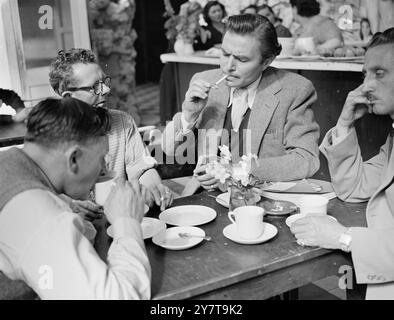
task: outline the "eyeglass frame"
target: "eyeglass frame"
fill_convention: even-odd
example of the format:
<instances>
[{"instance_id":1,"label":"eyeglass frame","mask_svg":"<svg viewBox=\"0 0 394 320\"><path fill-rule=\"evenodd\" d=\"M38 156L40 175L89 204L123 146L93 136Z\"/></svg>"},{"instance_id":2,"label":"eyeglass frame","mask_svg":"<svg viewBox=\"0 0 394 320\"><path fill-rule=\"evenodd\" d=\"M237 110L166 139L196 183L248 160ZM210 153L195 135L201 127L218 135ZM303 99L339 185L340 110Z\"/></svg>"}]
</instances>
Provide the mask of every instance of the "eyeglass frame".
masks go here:
<instances>
[{"instance_id":1,"label":"eyeglass frame","mask_svg":"<svg viewBox=\"0 0 394 320\"><path fill-rule=\"evenodd\" d=\"M103 93L103 84L109 88L111 88L111 77L107 76L102 80L96 81L92 86L76 87L70 87L65 90L66 91L80 91L80 90L84 91L88 91L93 90L93 91L95 95L99 95ZM96 83L97 85L101 84L101 88L99 92L97 93L94 87L95 87Z\"/></svg>"}]
</instances>

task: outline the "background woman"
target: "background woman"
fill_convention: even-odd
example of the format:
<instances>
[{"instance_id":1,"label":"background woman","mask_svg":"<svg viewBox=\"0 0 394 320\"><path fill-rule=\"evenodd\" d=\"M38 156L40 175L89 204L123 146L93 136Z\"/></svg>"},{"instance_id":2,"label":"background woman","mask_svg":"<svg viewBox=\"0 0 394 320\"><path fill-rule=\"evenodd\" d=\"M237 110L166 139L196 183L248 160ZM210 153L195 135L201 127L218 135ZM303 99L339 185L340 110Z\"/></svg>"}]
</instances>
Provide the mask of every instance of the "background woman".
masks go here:
<instances>
[{"instance_id":1,"label":"background woman","mask_svg":"<svg viewBox=\"0 0 394 320\"><path fill-rule=\"evenodd\" d=\"M335 49L342 46L343 42L343 38L340 30L331 19L320 15L320 4L315 0L290 0L293 10L293 14L295 21L299 23L301 27L297 33L299 38L309 37L313 37L316 48L318 52L322 52Z\"/></svg>"},{"instance_id":2,"label":"background woman","mask_svg":"<svg viewBox=\"0 0 394 320\"><path fill-rule=\"evenodd\" d=\"M223 20L226 15L225 7L221 3L217 1L209 1L205 6L203 10L203 15L206 22L207 26L202 28L200 32L200 39L194 46L195 50L206 50L222 42L223 35L225 31L225 24Z\"/></svg>"}]
</instances>

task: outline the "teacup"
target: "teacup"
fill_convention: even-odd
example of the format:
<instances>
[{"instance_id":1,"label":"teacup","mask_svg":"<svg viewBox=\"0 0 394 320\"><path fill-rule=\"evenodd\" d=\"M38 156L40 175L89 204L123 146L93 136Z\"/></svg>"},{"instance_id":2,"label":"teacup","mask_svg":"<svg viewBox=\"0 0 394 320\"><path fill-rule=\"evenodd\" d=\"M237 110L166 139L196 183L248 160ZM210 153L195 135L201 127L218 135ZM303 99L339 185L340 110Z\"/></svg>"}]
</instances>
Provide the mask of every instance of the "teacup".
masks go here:
<instances>
[{"instance_id":1,"label":"teacup","mask_svg":"<svg viewBox=\"0 0 394 320\"><path fill-rule=\"evenodd\" d=\"M293 53L295 43L295 39L293 38L278 37L278 42L281 44L282 48L281 55L280 53L279 57L284 56L291 56Z\"/></svg>"},{"instance_id":2,"label":"teacup","mask_svg":"<svg viewBox=\"0 0 394 320\"><path fill-rule=\"evenodd\" d=\"M116 177L116 176L115 172L111 171L104 176L100 176L98 180L95 185L95 199L96 203L103 206L110 192L112 187L115 183L114 181Z\"/></svg>"},{"instance_id":3,"label":"teacup","mask_svg":"<svg viewBox=\"0 0 394 320\"><path fill-rule=\"evenodd\" d=\"M231 222L236 225L236 227L239 237L246 240L251 240L259 238L263 234L264 230L263 215L264 217L264 209L260 207L256 206L242 206L244 207L239 207L234 210L229 212L228 216Z\"/></svg>"},{"instance_id":4,"label":"teacup","mask_svg":"<svg viewBox=\"0 0 394 320\"><path fill-rule=\"evenodd\" d=\"M300 213L303 215L309 214L312 215L322 216L327 214L327 209L328 199L325 197L317 195L308 195L301 197L301 198L299 202Z\"/></svg>"},{"instance_id":5,"label":"teacup","mask_svg":"<svg viewBox=\"0 0 394 320\"><path fill-rule=\"evenodd\" d=\"M312 54L310 55L316 54L316 49L313 37L302 37L295 40L295 47L294 45L295 50L301 52L301 54Z\"/></svg>"}]
</instances>

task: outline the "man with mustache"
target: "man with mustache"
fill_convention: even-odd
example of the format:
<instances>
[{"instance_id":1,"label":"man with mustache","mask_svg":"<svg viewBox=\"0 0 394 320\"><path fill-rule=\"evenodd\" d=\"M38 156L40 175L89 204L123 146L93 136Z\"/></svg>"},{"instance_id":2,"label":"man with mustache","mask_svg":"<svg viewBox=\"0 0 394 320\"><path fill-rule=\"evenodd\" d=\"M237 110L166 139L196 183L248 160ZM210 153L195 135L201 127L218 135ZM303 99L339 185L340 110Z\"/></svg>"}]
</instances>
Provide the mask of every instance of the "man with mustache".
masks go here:
<instances>
[{"instance_id":1,"label":"man with mustache","mask_svg":"<svg viewBox=\"0 0 394 320\"><path fill-rule=\"evenodd\" d=\"M394 121L394 27L382 33L375 34L367 49L363 71L365 76L363 84L349 94L344 106L336 127L328 132L320 148L327 158L334 188L340 199L350 202L368 202L366 214L368 228L354 227L348 228L326 217L309 217L298 220L292 224L291 230L301 245L316 246L331 249L341 249L347 252L351 252L357 283L362 284L367 284L366 299L394 299L394 160L393 155L394 129L390 133L386 142L381 148L379 154L367 161L363 162L354 126L354 122L369 112L378 115L389 115Z\"/></svg>"},{"instance_id":2,"label":"man with mustache","mask_svg":"<svg viewBox=\"0 0 394 320\"><path fill-rule=\"evenodd\" d=\"M233 160L237 163L244 154L252 153L258 155L258 163L253 165L252 173L262 180L273 181L286 181L311 177L319 168L319 154L318 149L319 127L315 121L312 107L317 98L316 91L310 81L294 73L276 69L269 66L281 50L274 27L265 17L255 14L247 14L229 17L222 45L222 54L220 60L220 69L206 71L193 76L182 107L182 112L175 115L172 122L168 124L163 136L163 149L167 154L182 158L185 148L189 156L194 153L196 143L199 156L217 154L219 145L229 145ZM205 172L205 165L195 170L197 182L205 189L216 188L220 182ZM219 84L215 84L225 75L227 79ZM192 157L187 161L196 161Z\"/></svg>"}]
</instances>

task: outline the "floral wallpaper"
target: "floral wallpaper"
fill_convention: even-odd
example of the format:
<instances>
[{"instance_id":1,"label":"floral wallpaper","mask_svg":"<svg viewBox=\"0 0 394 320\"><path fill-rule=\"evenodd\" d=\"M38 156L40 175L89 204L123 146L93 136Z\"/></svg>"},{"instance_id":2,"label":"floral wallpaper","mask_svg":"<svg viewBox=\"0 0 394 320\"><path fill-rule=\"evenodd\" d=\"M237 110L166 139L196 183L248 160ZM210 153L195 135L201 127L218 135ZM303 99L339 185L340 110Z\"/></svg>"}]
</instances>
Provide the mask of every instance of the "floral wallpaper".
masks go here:
<instances>
[{"instance_id":1,"label":"floral wallpaper","mask_svg":"<svg viewBox=\"0 0 394 320\"><path fill-rule=\"evenodd\" d=\"M135 11L135 0L88 0L91 37L93 50L97 53L101 67L112 79L112 85L110 97L108 98L109 107L125 111L132 115L137 124L141 124L135 97L135 59L137 54L134 45L137 35L135 31L132 27Z\"/></svg>"}]
</instances>

